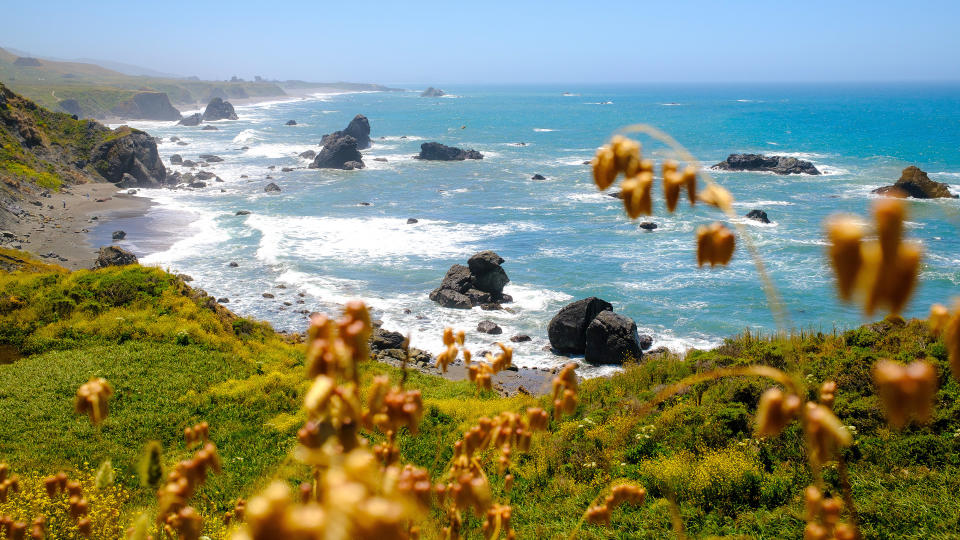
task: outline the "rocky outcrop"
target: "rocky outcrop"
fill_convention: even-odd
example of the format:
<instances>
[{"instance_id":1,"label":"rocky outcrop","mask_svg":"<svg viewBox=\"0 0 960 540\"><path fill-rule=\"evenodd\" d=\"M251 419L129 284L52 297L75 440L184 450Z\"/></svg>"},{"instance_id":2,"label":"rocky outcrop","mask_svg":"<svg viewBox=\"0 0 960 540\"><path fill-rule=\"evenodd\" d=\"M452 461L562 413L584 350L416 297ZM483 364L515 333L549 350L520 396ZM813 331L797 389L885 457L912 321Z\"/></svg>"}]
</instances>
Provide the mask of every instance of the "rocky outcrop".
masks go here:
<instances>
[{"instance_id":1,"label":"rocky outcrop","mask_svg":"<svg viewBox=\"0 0 960 540\"><path fill-rule=\"evenodd\" d=\"M370 131L370 125L368 119L363 115L357 114L344 130L334 132L323 136L320 144L326 146L328 139L332 141L337 139L345 135L352 137L356 140L358 150L366 149L371 146Z\"/></svg>"},{"instance_id":2,"label":"rocky outcrop","mask_svg":"<svg viewBox=\"0 0 960 540\"><path fill-rule=\"evenodd\" d=\"M265 185L264 191L268 193L275 192L281 192L281 188L276 184L271 182L266 187Z\"/></svg>"},{"instance_id":3,"label":"rocky outcrop","mask_svg":"<svg viewBox=\"0 0 960 540\"><path fill-rule=\"evenodd\" d=\"M929 179L928 174L914 165L903 169L900 179L892 186L886 186L873 190L873 193L894 196L902 196L925 199L934 198L957 198L958 196L950 193L948 185Z\"/></svg>"},{"instance_id":4,"label":"rocky outcrop","mask_svg":"<svg viewBox=\"0 0 960 540\"><path fill-rule=\"evenodd\" d=\"M585 335L585 360L592 364L622 364L626 358L638 360L642 357L636 323L631 319L611 311L601 311L588 325Z\"/></svg>"},{"instance_id":5,"label":"rocky outcrop","mask_svg":"<svg viewBox=\"0 0 960 540\"><path fill-rule=\"evenodd\" d=\"M325 137L324 146L314 159L308 168L331 168L349 170L346 163L350 163L350 169L357 168L363 168L362 155L359 150L356 139L349 135L339 135L335 137L329 135ZM359 163L359 167L355 166Z\"/></svg>"},{"instance_id":6,"label":"rocky outcrop","mask_svg":"<svg viewBox=\"0 0 960 540\"><path fill-rule=\"evenodd\" d=\"M313 150L308 150L299 154L299 157L305 159L314 159L316 156L316 152Z\"/></svg>"},{"instance_id":7,"label":"rocky outcrop","mask_svg":"<svg viewBox=\"0 0 960 540\"><path fill-rule=\"evenodd\" d=\"M179 120L178 125L189 126L189 127L198 126L203 120L203 116L199 113L195 113Z\"/></svg>"},{"instance_id":8,"label":"rocky outcrop","mask_svg":"<svg viewBox=\"0 0 960 540\"><path fill-rule=\"evenodd\" d=\"M422 97L441 97L446 95L444 91L438 88L429 87L419 95Z\"/></svg>"},{"instance_id":9,"label":"rocky outcrop","mask_svg":"<svg viewBox=\"0 0 960 540\"><path fill-rule=\"evenodd\" d=\"M430 142L421 144L421 150L415 159L425 160L448 161L462 161L468 159L483 159L482 153L474 150L464 150L459 148L451 147L435 142Z\"/></svg>"},{"instance_id":10,"label":"rocky outcrop","mask_svg":"<svg viewBox=\"0 0 960 540\"><path fill-rule=\"evenodd\" d=\"M573 302L564 307L551 320L548 325L548 337L552 348L560 353L584 354L586 346L586 330L595 317L603 311L612 311L612 305L604 300L594 297L590 297Z\"/></svg>"},{"instance_id":11,"label":"rocky outcrop","mask_svg":"<svg viewBox=\"0 0 960 540\"><path fill-rule=\"evenodd\" d=\"M112 240L122 240L126 237L126 233L122 230L117 230L119 231L114 231L112 234Z\"/></svg>"},{"instance_id":12,"label":"rocky outcrop","mask_svg":"<svg viewBox=\"0 0 960 540\"><path fill-rule=\"evenodd\" d=\"M810 162L791 157L781 156L768 156L760 154L731 154L726 160L713 166L713 169L733 171L770 172L781 175L798 174L821 175L820 171Z\"/></svg>"},{"instance_id":13,"label":"rocky outcrop","mask_svg":"<svg viewBox=\"0 0 960 540\"><path fill-rule=\"evenodd\" d=\"M753 209L744 216L751 219L767 224L771 223L766 212L762 210L758 209Z\"/></svg>"},{"instance_id":14,"label":"rocky outcrop","mask_svg":"<svg viewBox=\"0 0 960 540\"><path fill-rule=\"evenodd\" d=\"M126 185L121 187L159 187L164 184L167 177L165 168L159 156L155 141L145 132L128 128L120 128L126 130L123 135L102 143L93 150L91 158L94 167L101 176L112 183L118 184L124 181L124 175L129 175L136 180L136 186Z\"/></svg>"},{"instance_id":15,"label":"rocky outcrop","mask_svg":"<svg viewBox=\"0 0 960 540\"><path fill-rule=\"evenodd\" d=\"M181 119L181 113L172 106L166 93L162 92L141 92L114 107L110 112L114 115L127 119L152 120L177 120Z\"/></svg>"},{"instance_id":16,"label":"rocky outcrop","mask_svg":"<svg viewBox=\"0 0 960 540\"><path fill-rule=\"evenodd\" d=\"M478 332L493 335L497 335L502 334L502 328L498 325L492 321L485 320L478 323L477 330Z\"/></svg>"},{"instance_id":17,"label":"rocky outcrop","mask_svg":"<svg viewBox=\"0 0 960 540\"><path fill-rule=\"evenodd\" d=\"M219 97L213 97L209 102L203 113L202 121L233 120L237 120L238 118L233 106L228 102Z\"/></svg>"},{"instance_id":18,"label":"rocky outcrop","mask_svg":"<svg viewBox=\"0 0 960 540\"><path fill-rule=\"evenodd\" d=\"M456 264L449 269L438 288L430 293L429 298L444 307L463 309L469 309L475 306L506 303L512 301L511 297L503 293L504 286L509 282L509 278L501 266L504 260L493 251L485 251L473 255L468 261L468 266Z\"/></svg>"},{"instance_id":19,"label":"rocky outcrop","mask_svg":"<svg viewBox=\"0 0 960 540\"><path fill-rule=\"evenodd\" d=\"M288 120L285 124L287 126L296 126L297 124L296 120L290 119L292 120Z\"/></svg>"},{"instance_id":20,"label":"rocky outcrop","mask_svg":"<svg viewBox=\"0 0 960 540\"><path fill-rule=\"evenodd\" d=\"M131 252L116 246L105 246L100 248L99 253L94 265L93 269L98 269L113 266L124 266L138 263L137 257Z\"/></svg>"},{"instance_id":21,"label":"rocky outcrop","mask_svg":"<svg viewBox=\"0 0 960 540\"><path fill-rule=\"evenodd\" d=\"M181 155L177 154L172 154L169 159L171 164L174 165L181 165L185 162L184 161Z\"/></svg>"}]
</instances>

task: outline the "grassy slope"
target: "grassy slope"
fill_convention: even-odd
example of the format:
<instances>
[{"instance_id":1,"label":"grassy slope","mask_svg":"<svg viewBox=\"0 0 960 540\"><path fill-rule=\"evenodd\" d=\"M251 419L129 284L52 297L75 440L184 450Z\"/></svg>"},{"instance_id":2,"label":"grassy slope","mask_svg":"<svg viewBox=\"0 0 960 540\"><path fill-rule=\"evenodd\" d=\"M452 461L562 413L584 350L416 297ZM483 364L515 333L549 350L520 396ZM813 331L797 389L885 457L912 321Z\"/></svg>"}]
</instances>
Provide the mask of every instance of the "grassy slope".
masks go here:
<instances>
[{"instance_id":1,"label":"grassy slope","mask_svg":"<svg viewBox=\"0 0 960 540\"><path fill-rule=\"evenodd\" d=\"M744 379L701 385L665 404L649 417L637 416L635 407L659 386L694 372L722 365L759 362L780 366L799 360L811 389L828 376L840 383L836 408L844 422L857 428L856 446L848 452L856 499L868 537L947 537L959 533L960 501L954 496L960 488L960 411L958 383L943 376L934 425L894 434L885 428L869 383L868 369L876 357L889 356L904 360L930 355L946 375L944 346L928 337L922 323L898 324L894 321L836 336L818 334L790 339L760 340L747 336L733 338L718 350L650 360L613 378L587 381L582 388L582 403L576 417L553 423L550 434L537 437L530 453L515 460L516 487L508 496L520 538L565 538L590 502L615 478L632 478L645 484L652 494L645 507L617 509L612 530L585 526L580 538L661 538L671 529L665 490L676 492L690 535L746 535L758 537L799 537L802 525L798 492L809 481L796 428L776 439L759 441L751 437L751 417L764 384ZM302 346L291 345L264 326L209 308L209 300L162 271L137 267L64 273L38 267L34 273L0 274L0 344L11 344L32 354L0 368L0 460L10 462L15 471L93 468L108 456L118 471L118 482L130 493L121 520L129 520L152 501L151 491L141 486L134 473L141 448L148 439L162 442L167 466L188 455L179 436L183 428L206 419L226 464L224 473L210 479L194 502L207 516L230 509L236 496L248 496L273 477L302 481L307 472L288 457L302 419L300 405L305 388ZM424 390L426 411L419 435L400 438L404 460L424 466L439 480L452 454L451 444L479 417L530 406L535 398L479 395L468 385L411 372L408 384ZM75 389L91 376L107 377L116 389L109 419L99 432L71 411ZM381 373L398 378L399 370L369 363L363 377ZM215 518L205 520L213 538L223 533ZM493 486L502 485L502 477L491 467ZM471 537L478 537L477 521L472 519ZM836 470L829 470L827 480L836 484Z\"/></svg>"}]
</instances>

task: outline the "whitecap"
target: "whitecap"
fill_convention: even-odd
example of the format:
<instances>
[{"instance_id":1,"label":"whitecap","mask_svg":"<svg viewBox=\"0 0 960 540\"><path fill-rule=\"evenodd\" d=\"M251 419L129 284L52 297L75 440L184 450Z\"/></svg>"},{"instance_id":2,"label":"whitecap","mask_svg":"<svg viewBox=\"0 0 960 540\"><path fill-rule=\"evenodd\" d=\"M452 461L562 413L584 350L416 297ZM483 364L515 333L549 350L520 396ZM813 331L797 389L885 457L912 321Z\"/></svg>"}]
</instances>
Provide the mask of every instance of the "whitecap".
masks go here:
<instances>
[{"instance_id":1,"label":"whitecap","mask_svg":"<svg viewBox=\"0 0 960 540\"><path fill-rule=\"evenodd\" d=\"M536 132L552 132L556 131L555 129L547 128L533 128L533 131Z\"/></svg>"}]
</instances>

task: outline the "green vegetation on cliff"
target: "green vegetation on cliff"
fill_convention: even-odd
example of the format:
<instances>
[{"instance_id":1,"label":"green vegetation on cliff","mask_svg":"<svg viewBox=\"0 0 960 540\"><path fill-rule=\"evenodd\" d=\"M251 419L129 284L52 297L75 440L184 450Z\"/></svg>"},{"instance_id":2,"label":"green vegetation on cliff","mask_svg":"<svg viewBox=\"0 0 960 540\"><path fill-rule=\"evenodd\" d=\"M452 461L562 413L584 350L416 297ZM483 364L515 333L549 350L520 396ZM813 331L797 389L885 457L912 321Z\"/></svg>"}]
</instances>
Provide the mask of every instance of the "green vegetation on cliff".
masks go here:
<instances>
[{"instance_id":1,"label":"green vegetation on cliff","mask_svg":"<svg viewBox=\"0 0 960 540\"><path fill-rule=\"evenodd\" d=\"M630 479L648 488L648 503L616 509L611 529L584 525L577 538L661 538L671 534L670 495L676 498L688 536L801 538L804 524L801 491L810 481L802 438L796 423L775 439L754 438L752 424L759 396L770 384L753 379L733 378L697 385L670 399L645 416L637 412L659 389L688 375L725 366L798 364L811 390L828 378L837 381L835 412L854 433L854 445L845 451L856 508L865 537L948 538L960 533L960 385L948 376L944 343L930 336L924 322L892 318L851 331L762 338L748 334L731 338L716 350L648 357L613 377L584 381L576 414L551 423L548 433L535 436L530 451L513 459L514 488L506 496L519 538L566 538L584 511L615 479ZM193 502L205 516L205 532L217 539L225 534L219 515L277 478L296 483L309 478L309 470L288 458L304 419L302 404L307 385L303 346L260 323L235 316L202 293L162 270L135 266L69 273L5 251L0 258L20 259L25 271L0 274L0 347L14 348L21 355L0 366L0 458L18 472L91 471L109 457L127 498L119 510L124 527L153 502L153 490L142 486L136 472L141 449L151 439L162 443L166 467L189 455L182 440L182 429L207 420L224 463L224 473L211 476ZM399 442L402 461L426 468L437 481L450 464L453 443L480 417L544 404L545 399L522 395L503 399L467 384L413 372L406 385L423 391L425 414L416 437L402 430ZM898 360L931 359L941 376L932 423L895 432L886 426L871 381L870 368L879 357ZM93 376L107 378L116 390L108 420L98 430L72 412L72 397L78 386ZM373 361L364 365L363 380L382 373L397 381L401 372ZM835 466L824 471L828 490L839 493L841 476ZM502 485L503 476L491 464L486 471L495 487ZM467 538L480 537L478 520L466 521ZM0 506L0 513L18 511L14 501Z\"/></svg>"}]
</instances>

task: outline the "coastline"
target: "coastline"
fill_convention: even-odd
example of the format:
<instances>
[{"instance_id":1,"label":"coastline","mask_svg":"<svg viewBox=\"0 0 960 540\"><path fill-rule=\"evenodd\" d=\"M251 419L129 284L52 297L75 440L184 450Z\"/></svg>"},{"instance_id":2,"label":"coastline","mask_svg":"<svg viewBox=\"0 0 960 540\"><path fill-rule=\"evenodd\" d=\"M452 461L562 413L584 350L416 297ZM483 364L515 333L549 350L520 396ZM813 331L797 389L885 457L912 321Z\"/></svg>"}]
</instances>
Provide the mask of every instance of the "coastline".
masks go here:
<instances>
[{"instance_id":1,"label":"coastline","mask_svg":"<svg viewBox=\"0 0 960 540\"><path fill-rule=\"evenodd\" d=\"M96 260L100 245L95 245L90 232L115 218L144 216L154 204L150 199L119 192L114 184L105 182L65 186L62 190L37 199L43 205L23 204L25 214L16 221L10 222L6 227L15 237L5 242L4 246L29 252L46 261L72 270L91 268Z\"/></svg>"}]
</instances>

